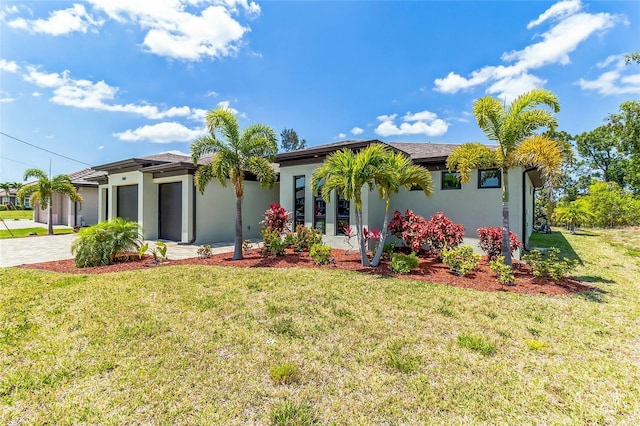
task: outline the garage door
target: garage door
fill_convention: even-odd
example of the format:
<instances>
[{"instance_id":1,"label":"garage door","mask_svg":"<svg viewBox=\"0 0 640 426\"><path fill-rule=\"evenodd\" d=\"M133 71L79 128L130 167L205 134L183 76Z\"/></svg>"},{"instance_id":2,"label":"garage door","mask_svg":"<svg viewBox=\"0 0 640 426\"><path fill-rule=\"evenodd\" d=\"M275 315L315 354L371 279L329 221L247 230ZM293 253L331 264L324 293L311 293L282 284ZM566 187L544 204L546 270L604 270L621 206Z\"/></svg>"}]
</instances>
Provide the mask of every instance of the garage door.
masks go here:
<instances>
[{"instance_id":1,"label":"garage door","mask_svg":"<svg viewBox=\"0 0 640 426\"><path fill-rule=\"evenodd\" d=\"M175 241L180 241L182 234L182 183L179 182L175 183L159 184L159 212L158 225L159 223L158 235L160 239Z\"/></svg>"},{"instance_id":2,"label":"garage door","mask_svg":"<svg viewBox=\"0 0 640 426\"><path fill-rule=\"evenodd\" d=\"M138 185L129 185L125 186L117 186L117 216L132 221L138 221Z\"/></svg>"}]
</instances>

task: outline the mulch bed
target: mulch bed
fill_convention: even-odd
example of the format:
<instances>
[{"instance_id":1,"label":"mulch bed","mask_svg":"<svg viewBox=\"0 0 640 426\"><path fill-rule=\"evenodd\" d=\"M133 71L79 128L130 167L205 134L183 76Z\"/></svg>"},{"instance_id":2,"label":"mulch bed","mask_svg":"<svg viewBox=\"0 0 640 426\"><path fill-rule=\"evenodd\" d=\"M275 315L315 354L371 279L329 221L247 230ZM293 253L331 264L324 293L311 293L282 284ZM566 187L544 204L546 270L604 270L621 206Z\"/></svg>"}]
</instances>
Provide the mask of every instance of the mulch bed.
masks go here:
<instances>
[{"instance_id":1,"label":"mulch bed","mask_svg":"<svg viewBox=\"0 0 640 426\"><path fill-rule=\"evenodd\" d=\"M246 252L243 260L231 261L232 253L217 254L205 259L193 258L177 260L170 260L167 264L154 265L148 255L139 260L135 255L129 260L106 266L86 268L76 268L73 259L17 266L21 268L80 274L98 274L143 269L150 267L170 267L176 265L194 265L229 266L251 268L285 268L298 267L347 270L373 275L425 281L484 291L499 291L530 294L565 295L598 289L583 282L567 277L557 281L533 276L527 264L515 262L514 274L516 278L516 286L499 285L494 274L490 272L486 256L481 262L479 269L464 277L460 277L451 273L446 265L435 261L435 257L428 254L421 254L419 268L406 275L396 275L388 267L386 261L382 261L379 267L373 268L361 267L358 252L332 249L335 262L329 265L319 266L314 264L308 253L295 253L289 249L283 257L263 257L259 248Z\"/></svg>"}]
</instances>

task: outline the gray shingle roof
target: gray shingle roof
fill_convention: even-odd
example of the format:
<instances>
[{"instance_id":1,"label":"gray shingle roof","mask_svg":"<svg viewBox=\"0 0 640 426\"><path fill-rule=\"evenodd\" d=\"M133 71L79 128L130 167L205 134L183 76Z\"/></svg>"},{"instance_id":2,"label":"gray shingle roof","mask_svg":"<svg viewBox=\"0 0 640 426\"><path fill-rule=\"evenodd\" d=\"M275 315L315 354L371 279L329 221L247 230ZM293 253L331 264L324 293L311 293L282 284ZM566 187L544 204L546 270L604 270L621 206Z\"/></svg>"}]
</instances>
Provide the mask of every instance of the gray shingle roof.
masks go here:
<instances>
[{"instance_id":1,"label":"gray shingle roof","mask_svg":"<svg viewBox=\"0 0 640 426\"><path fill-rule=\"evenodd\" d=\"M96 185L96 181L87 180L91 178L96 178L107 175L107 173L103 171L100 171L89 168L87 168L68 174L73 184L81 184Z\"/></svg>"},{"instance_id":2,"label":"gray shingle roof","mask_svg":"<svg viewBox=\"0 0 640 426\"><path fill-rule=\"evenodd\" d=\"M457 147L461 144L432 143L430 142L426 143L414 142L389 142L387 144L406 153L414 160L421 160L435 158L446 157Z\"/></svg>"}]
</instances>

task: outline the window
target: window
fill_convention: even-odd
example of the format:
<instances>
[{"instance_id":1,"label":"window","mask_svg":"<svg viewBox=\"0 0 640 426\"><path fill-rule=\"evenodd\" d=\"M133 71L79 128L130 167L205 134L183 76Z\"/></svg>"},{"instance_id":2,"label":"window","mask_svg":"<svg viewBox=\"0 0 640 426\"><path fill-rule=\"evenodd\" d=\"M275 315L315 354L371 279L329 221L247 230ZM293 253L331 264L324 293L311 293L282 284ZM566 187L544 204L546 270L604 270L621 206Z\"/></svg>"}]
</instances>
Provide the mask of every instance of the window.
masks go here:
<instances>
[{"instance_id":1,"label":"window","mask_svg":"<svg viewBox=\"0 0 640 426\"><path fill-rule=\"evenodd\" d=\"M294 224L294 228L298 225L303 225L304 227L305 221L305 176L294 176L294 195L295 205Z\"/></svg>"},{"instance_id":2,"label":"window","mask_svg":"<svg viewBox=\"0 0 640 426\"><path fill-rule=\"evenodd\" d=\"M336 208L336 235L346 235L346 230L350 225L350 201L346 199L342 196L338 195L337 199Z\"/></svg>"},{"instance_id":3,"label":"window","mask_svg":"<svg viewBox=\"0 0 640 426\"><path fill-rule=\"evenodd\" d=\"M326 203L324 199L319 195L314 197L314 222L313 227L317 230L322 234L326 234ZM324 181L321 181L318 190L318 194L321 194Z\"/></svg>"},{"instance_id":4,"label":"window","mask_svg":"<svg viewBox=\"0 0 640 426\"><path fill-rule=\"evenodd\" d=\"M442 172L442 179L441 190L448 190L461 189L461 184L459 174L458 172Z\"/></svg>"},{"instance_id":5,"label":"window","mask_svg":"<svg viewBox=\"0 0 640 426\"><path fill-rule=\"evenodd\" d=\"M491 169L487 170L478 170L478 188L501 188L501 174L499 169Z\"/></svg>"}]
</instances>

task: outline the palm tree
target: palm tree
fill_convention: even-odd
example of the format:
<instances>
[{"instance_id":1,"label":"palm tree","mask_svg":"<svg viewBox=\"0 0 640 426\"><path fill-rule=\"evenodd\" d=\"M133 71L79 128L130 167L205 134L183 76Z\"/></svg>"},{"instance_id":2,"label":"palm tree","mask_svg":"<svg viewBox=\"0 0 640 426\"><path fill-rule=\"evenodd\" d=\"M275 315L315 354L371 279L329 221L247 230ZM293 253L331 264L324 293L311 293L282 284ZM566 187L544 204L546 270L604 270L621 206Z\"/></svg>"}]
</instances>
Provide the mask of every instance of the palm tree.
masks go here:
<instances>
[{"instance_id":1,"label":"palm tree","mask_svg":"<svg viewBox=\"0 0 640 426\"><path fill-rule=\"evenodd\" d=\"M562 204L556 207L554 214L556 220L565 224L568 230L573 234L575 234L575 227L578 225L589 222L593 217L582 200L576 200L571 202Z\"/></svg>"},{"instance_id":2,"label":"palm tree","mask_svg":"<svg viewBox=\"0 0 640 426\"><path fill-rule=\"evenodd\" d=\"M378 266L380 260L383 252L384 242L386 238L388 229L388 220L391 198L392 193L398 193L400 188L404 186L408 190L415 186L420 187L428 198L433 193L431 173L426 168L413 164L410 158L403 153L398 152L396 153L390 153L385 160L383 166L388 170L376 177L375 184L379 191L380 197L385 200L385 213L382 231L376 252L371 263L372 266Z\"/></svg>"},{"instance_id":3,"label":"palm tree","mask_svg":"<svg viewBox=\"0 0 640 426\"><path fill-rule=\"evenodd\" d=\"M198 168L195 175L195 184L200 192L204 193L206 187L212 179L217 179L221 186L226 188L227 178L234 187L236 202L235 235L235 246L233 260L243 259L242 250L243 237L242 224L242 199L244 192L244 184L245 172L253 173L264 188L272 186L276 179L276 175L272 162L277 152L277 137L275 131L270 127L260 124L249 125L240 133L238 122L232 111L225 108L219 108L206 113L206 124L210 134L199 138L191 144L191 156L195 166L203 155L213 154L211 161L207 164Z\"/></svg>"},{"instance_id":4,"label":"palm tree","mask_svg":"<svg viewBox=\"0 0 640 426\"><path fill-rule=\"evenodd\" d=\"M21 205L24 205L24 200L29 194L32 205L39 205L43 210L48 208L48 234L53 235L53 212L52 197L54 193L60 193L68 196L71 201L82 201L82 196L78 194L68 175L58 175L51 178L42 170L32 168L25 171L24 176L24 180L34 177L39 180L32 184L28 184L23 186L18 190L17 195Z\"/></svg>"},{"instance_id":5,"label":"palm tree","mask_svg":"<svg viewBox=\"0 0 640 426\"><path fill-rule=\"evenodd\" d=\"M10 194L11 184L7 182L2 182L4 183L0 183L0 189L4 191L7 198L8 199L10 199ZM1 202L1 198L0 200Z\"/></svg>"},{"instance_id":6,"label":"palm tree","mask_svg":"<svg viewBox=\"0 0 640 426\"><path fill-rule=\"evenodd\" d=\"M330 202L331 192L335 189L339 195L354 202L356 229L362 266L371 266L366 253L366 240L364 236L362 212L363 203L362 198L362 188L366 185L372 190L377 179L382 181L382 174L387 173L388 169L383 166L389 154L389 148L382 144L373 144L356 153L349 149L345 149L334 152L327 157L322 165L313 172L311 183L312 190L316 195L320 192L322 197L325 201Z\"/></svg>"},{"instance_id":7,"label":"palm tree","mask_svg":"<svg viewBox=\"0 0 640 426\"><path fill-rule=\"evenodd\" d=\"M552 130L557 127L557 119L553 114L559 111L559 102L555 94L545 89L535 89L519 96L507 107L497 99L489 96L479 99L475 102L473 111L479 126L488 139L499 144L495 150L478 143L465 144L453 150L447 160L447 166L450 171L457 170L463 183L469 183L471 169L499 168L502 176L502 254L507 265L512 265L509 240L509 201L508 172L511 167L520 166L536 167L548 178L559 172L563 159L562 151L558 143L547 136L533 133L539 128L546 127ZM541 105L547 106L551 110L536 108Z\"/></svg>"}]
</instances>

